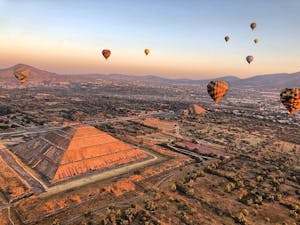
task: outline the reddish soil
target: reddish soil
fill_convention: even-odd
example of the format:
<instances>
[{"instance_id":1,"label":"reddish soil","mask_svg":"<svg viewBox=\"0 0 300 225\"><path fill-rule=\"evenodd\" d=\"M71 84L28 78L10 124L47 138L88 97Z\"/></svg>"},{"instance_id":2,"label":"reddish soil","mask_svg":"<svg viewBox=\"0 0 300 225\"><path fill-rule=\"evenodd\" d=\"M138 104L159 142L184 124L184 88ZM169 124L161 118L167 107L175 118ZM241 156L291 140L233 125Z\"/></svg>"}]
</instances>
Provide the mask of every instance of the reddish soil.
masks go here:
<instances>
[{"instance_id":1,"label":"reddish soil","mask_svg":"<svg viewBox=\"0 0 300 225\"><path fill-rule=\"evenodd\" d=\"M178 142L175 144L179 147L184 148L197 153L205 155L209 155L224 156L230 156L230 154L221 149L215 149L211 148L198 144L191 143L191 142L184 141L182 142Z\"/></svg>"}]
</instances>

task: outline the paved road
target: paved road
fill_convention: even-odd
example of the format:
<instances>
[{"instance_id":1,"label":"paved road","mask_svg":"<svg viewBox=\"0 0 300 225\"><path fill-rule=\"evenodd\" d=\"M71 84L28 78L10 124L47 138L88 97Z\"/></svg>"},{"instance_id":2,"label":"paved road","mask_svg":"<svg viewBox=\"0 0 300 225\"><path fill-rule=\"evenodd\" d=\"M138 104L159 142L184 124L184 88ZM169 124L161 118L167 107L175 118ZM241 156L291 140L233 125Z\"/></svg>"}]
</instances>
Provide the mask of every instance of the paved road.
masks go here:
<instances>
[{"instance_id":1,"label":"paved road","mask_svg":"<svg viewBox=\"0 0 300 225\"><path fill-rule=\"evenodd\" d=\"M27 128L22 130L10 132L0 133L0 138L2 137L7 138L13 136L18 136L31 134L47 132L60 129L67 126L58 126L56 127L43 127Z\"/></svg>"},{"instance_id":2,"label":"paved road","mask_svg":"<svg viewBox=\"0 0 300 225\"><path fill-rule=\"evenodd\" d=\"M91 125L103 124L110 123L118 122L129 121L139 120L148 118L157 117L161 117L173 115L176 114L173 112L163 112L159 113L151 114L147 114L136 116L130 117L126 117L115 119L109 119L102 121L83 121L83 123L87 123Z\"/></svg>"},{"instance_id":3,"label":"paved road","mask_svg":"<svg viewBox=\"0 0 300 225\"><path fill-rule=\"evenodd\" d=\"M148 114L131 117L126 117L115 119L110 119L99 121L82 121L83 124L96 125L110 123L128 121L133 120L137 120L154 117L158 117L165 116L174 115L174 113L172 112L162 112L164 113ZM65 127L69 127L66 125L62 126L50 127L42 127L26 128L18 131L6 132L0 133L0 138L8 138L12 136L19 136L31 134L42 133L61 129Z\"/></svg>"},{"instance_id":4,"label":"paved road","mask_svg":"<svg viewBox=\"0 0 300 225\"><path fill-rule=\"evenodd\" d=\"M193 158L195 158L201 162L204 160L212 159L210 158L212 157L204 156L203 156L194 152L190 151L180 148L175 147L170 145L171 144L167 144L167 147L176 151L185 155L187 155Z\"/></svg>"}]
</instances>

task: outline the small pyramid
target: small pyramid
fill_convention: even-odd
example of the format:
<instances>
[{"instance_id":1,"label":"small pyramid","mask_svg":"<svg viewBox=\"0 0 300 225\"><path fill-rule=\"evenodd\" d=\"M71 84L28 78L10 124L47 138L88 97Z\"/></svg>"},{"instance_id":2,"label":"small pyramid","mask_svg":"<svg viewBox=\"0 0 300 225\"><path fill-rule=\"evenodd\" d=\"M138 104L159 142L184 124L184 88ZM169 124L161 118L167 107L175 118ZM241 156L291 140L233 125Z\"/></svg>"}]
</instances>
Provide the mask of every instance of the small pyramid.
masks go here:
<instances>
[{"instance_id":1,"label":"small pyramid","mask_svg":"<svg viewBox=\"0 0 300 225\"><path fill-rule=\"evenodd\" d=\"M179 112L180 112L182 116L188 116L203 115L206 113L206 110L200 106L196 104L191 104L188 108L180 110Z\"/></svg>"},{"instance_id":2,"label":"small pyramid","mask_svg":"<svg viewBox=\"0 0 300 225\"><path fill-rule=\"evenodd\" d=\"M109 169L139 160L143 160L149 157L149 155L143 151L121 141L102 131L90 126L81 125L79 126L62 128L61 130L53 131L29 141L18 145L12 148L12 151L27 165L36 172L46 181L50 184L85 174L90 172Z\"/></svg>"},{"instance_id":3,"label":"small pyramid","mask_svg":"<svg viewBox=\"0 0 300 225\"><path fill-rule=\"evenodd\" d=\"M190 105L188 109L189 113L189 114L196 115L201 115L206 113L206 110L200 106L196 104L191 104L193 105Z\"/></svg>"},{"instance_id":4,"label":"small pyramid","mask_svg":"<svg viewBox=\"0 0 300 225\"><path fill-rule=\"evenodd\" d=\"M192 104L186 109L181 110L181 112L183 116L194 115L202 115L206 113L206 110L200 106L196 104Z\"/></svg>"}]
</instances>

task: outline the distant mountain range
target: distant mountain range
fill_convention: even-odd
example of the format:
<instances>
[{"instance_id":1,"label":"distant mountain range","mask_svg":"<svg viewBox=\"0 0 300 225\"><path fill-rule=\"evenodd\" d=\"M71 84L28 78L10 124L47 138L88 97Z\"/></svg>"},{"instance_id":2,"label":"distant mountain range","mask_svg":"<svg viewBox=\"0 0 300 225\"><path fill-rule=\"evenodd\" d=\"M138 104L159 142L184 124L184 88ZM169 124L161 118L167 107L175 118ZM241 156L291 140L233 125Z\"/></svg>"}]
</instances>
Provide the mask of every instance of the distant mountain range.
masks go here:
<instances>
[{"instance_id":1,"label":"distant mountain range","mask_svg":"<svg viewBox=\"0 0 300 225\"><path fill-rule=\"evenodd\" d=\"M137 76L118 74L102 75L104 74L86 74L66 75L58 74L38 69L34 67L28 65L22 64L18 64L8 68L0 69L0 83L15 83L17 82L13 75L13 71L16 67L20 66L28 68L30 71L30 76L29 81L33 83L42 84L57 82L91 82L97 79L111 80L115 80L127 82L148 82L152 83L173 84L207 84L210 80L205 79L201 80L183 79L172 79L164 78L157 76L153 75L141 76ZM263 88L275 88L296 87L300 87L300 72L290 74L286 73L273 74L259 75L244 79L241 79L235 76L228 76L215 78L219 80L224 80L228 82L232 86L243 86Z\"/></svg>"}]
</instances>

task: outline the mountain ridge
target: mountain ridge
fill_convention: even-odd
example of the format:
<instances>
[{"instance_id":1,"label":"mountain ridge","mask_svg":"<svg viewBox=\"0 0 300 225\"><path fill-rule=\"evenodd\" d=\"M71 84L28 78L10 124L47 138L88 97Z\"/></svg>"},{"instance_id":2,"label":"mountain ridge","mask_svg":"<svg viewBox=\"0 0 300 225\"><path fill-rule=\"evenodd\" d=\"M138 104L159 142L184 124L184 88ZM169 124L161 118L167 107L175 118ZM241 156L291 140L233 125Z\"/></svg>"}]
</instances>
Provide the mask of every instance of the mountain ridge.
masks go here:
<instances>
[{"instance_id":1,"label":"mountain ridge","mask_svg":"<svg viewBox=\"0 0 300 225\"><path fill-rule=\"evenodd\" d=\"M131 81L150 82L166 84L205 84L212 80L223 80L228 82L232 86L246 86L275 88L296 87L300 87L300 72L290 73L283 73L269 74L257 75L247 78L241 78L232 75L228 76L222 76L217 78L209 79L198 79L178 78L174 79L170 78L166 78L154 75L146 75L140 76L121 74L109 74L107 75L94 73L84 74L60 74L46 71L29 65L23 64L17 64L7 68L0 69L0 82L12 82L16 83L17 82L13 75L13 70L20 66L28 68L31 72L30 80L36 83L63 82L65 81L70 82L75 82L91 81L97 79L118 80L127 82Z\"/></svg>"}]
</instances>

